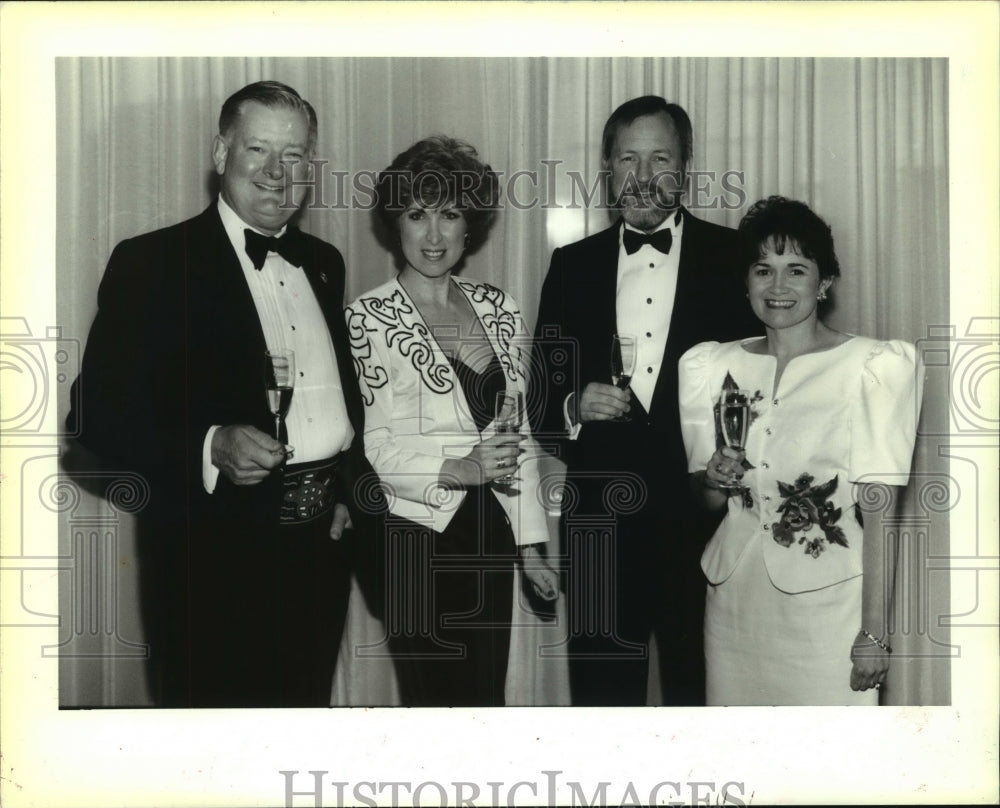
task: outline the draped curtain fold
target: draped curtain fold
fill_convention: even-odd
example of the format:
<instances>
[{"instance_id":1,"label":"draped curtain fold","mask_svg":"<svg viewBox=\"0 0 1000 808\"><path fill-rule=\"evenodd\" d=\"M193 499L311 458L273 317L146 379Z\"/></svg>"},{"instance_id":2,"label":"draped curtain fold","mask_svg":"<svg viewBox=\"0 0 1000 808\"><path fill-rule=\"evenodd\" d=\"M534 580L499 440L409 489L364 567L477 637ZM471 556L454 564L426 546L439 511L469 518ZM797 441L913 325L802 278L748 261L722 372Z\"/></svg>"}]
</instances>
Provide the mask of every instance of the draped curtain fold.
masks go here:
<instances>
[{"instance_id":1,"label":"draped curtain fold","mask_svg":"<svg viewBox=\"0 0 1000 808\"><path fill-rule=\"evenodd\" d=\"M532 327L551 249L608 226L609 214L600 204L601 130L610 110L629 97L657 93L686 107L694 124L694 165L707 190L690 200L697 216L734 227L751 202L775 192L807 202L832 225L842 271L829 324L848 332L924 343L948 318L948 73L945 59L746 58L59 58L57 62L57 311L65 336L84 341L96 307L97 286L112 247L122 239L196 215L212 201L216 186L210 155L221 103L231 92L252 81L272 78L290 84L314 104L318 115L322 181L300 221L302 228L337 245L348 260L347 302L395 273L394 257L377 241L370 209L372 176L418 138L439 132L468 140L503 177L506 204L483 248L467 258L463 274L495 283L514 296ZM896 704L946 704L950 699L948 636L933 616L950 614L947 575L927 575L928 558L948 555L948 513L928 508L919 485L951 479L929 434L918 441L915 478L899 528L902 550L897 620L903 631L886 696ZM108 654L101 661L67 654L61 661L61 704L130 706L148 703L139 659ZM529 622L515 632L512 678L524 703L564 703L564 670L538 652L538 638L555 630ZM339 700L387 704L395 699L390 668L383 661L382 674L341 673ZM117 573L116 637L141 643L134 564L122 563ZM922 428L947 420L947 389L933 377L925 394ZM116 525L117 556L133 563L136 557L132 525L123 514ZM62 554L73 555L65 529L61 530ZM107 507L87 493L83 508ZM64 614L73 607L68 594L60 596ZM355 625L355 638L374 629ZM720 184L729 171L730 191Z\"/></svg>"}]
</instances>

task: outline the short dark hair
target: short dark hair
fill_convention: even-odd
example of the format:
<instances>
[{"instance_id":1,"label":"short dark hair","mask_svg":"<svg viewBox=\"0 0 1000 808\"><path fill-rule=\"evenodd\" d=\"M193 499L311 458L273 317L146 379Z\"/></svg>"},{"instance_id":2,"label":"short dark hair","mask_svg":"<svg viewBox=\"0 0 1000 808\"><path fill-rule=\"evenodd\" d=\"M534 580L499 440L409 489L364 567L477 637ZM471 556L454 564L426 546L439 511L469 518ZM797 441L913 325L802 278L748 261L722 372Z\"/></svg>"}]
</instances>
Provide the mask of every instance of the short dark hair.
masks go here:
<instances>
[{"instance_id":1,"label":"short dark hair","mask_svg":"<svg viewBox=\"0 0 1000 808\"><path fill-rule=\"evenodd\" d=\"M670 117L678 131L682 149L682 161L686 164L693 156L693 129L691 121L685 110L678 104L668 102L660 96L648 95L631 99L620 105L611 115L605 124L602 137L602 155L605 160L610 159L613 145L619 129L632 123L641 117L663 113Z\"/></svg>"},{"instance_id":2,"label":"short dark hair","mask_svg":"<svg viewBox=\"0 0 1000 808\"><path fill-rule=\"evenodd\" d=\"M269 108L286 108L301 111L306 115L309 125L309 149L315 148L318 131L318 123L315 111L311 104L300 96L298 92L290 86L274 81L261 81L247 85L229 97L223 104L219 121L219 131L222 136L228 135L242 113L243 105L248 102L255 102Z\"/></svg>"},{"instance_id":3,"label":"short dark hair","mask_svg":"<svg viewBox=\"0 0 1000 808\"><path fill-rule=\"evenodd\" d=\"M836 256L831 228L826 222L802 202L774 195L754 203L742 219L738 227L739 247L739 265L745 276L750 267L762 256L765 246L770 241L777 252L782 255L789 242L805 257L816 262L821 279L831 279L840 276L839 263Z\"/></svg>"},{"instance_id":4,"label":"short dark hair","mask_svg":"<svg viewBox=\"0 0 1000 808\"><path fill-rule=\"evenodd\" d=\"M497 211L499 196L499 178L489 165L482 162L475 148L462 140L442 135L422 139L397 156L390 165L378 175L375 191L375 205L379 218L390 232L396 232L398 219L414 200L423 207L437 207L450 202L460 210L466 223L468 238L468 249L472 251L482 244Z\"/></svg>"}]
</instances>

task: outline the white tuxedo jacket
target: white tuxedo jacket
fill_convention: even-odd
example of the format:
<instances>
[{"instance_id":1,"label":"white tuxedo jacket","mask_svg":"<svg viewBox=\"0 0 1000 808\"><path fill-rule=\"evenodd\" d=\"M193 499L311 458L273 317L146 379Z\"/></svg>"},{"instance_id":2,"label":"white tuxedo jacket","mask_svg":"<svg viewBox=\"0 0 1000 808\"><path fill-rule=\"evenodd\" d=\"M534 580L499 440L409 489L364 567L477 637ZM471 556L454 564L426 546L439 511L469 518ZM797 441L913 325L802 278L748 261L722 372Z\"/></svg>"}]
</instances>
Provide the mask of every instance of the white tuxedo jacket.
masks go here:
<instances>
[{"instance_id":1,"label":"white tuxedo jacket","mask_svg":"<svg viewBox=\"0 0 1000 808\"><path fill-rule=\"evenodd\" d=\"M345 310L354 364L366 409L364 439L365 453L381 480L392 513L442 532L467 494L463 489L441 486L440 473L446 459L465 457L476 443L495 433L492 423L481 434L476 427L463 390L450 363L410 297L396 279L360 296ZM530 339L515 302L501 290L486 283L451 278L467 297L504 371L508 390L519 390L527 396L527 366L530 356ZM527 450L521 457L517 483L509 490L490 488L510 519L517 545L548 541L545 509L539 496L539 448L530 435L521 445Z\"/></svg>"}]
</instances>

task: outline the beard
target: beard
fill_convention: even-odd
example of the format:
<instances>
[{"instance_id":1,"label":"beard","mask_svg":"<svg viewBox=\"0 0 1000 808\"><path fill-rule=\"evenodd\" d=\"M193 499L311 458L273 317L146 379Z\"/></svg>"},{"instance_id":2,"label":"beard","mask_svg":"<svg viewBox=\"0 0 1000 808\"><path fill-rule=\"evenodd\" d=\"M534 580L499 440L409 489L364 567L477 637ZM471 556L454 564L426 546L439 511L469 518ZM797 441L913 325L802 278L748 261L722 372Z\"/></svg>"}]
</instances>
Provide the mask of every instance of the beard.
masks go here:
<instances>
[{"instance_id":1,"label":"beard","mask_svg":"<svg viewBox=\"0 0 1000 808\"><path fill-rule=\"evenodd\" d=\"M618 205L624 220L631 226L643 231L654 231L667 217L672 211L654 202L646 202L633 196L627 196L620 199Z\"/></svg>"},{"instance_id":2,"label":"beard","mask_svg":"<svg viewBox=\"0 0 1000 808\"><path fill-rule=\"evenodd\" d=\"M659 184L639 186L634 182L626 183L617 196L615 203L625 221L633 227L648 232L655 230L668 216L673 214L680 206L683 193L681 189L666 191Z\"/></svg>"}]
</instances>

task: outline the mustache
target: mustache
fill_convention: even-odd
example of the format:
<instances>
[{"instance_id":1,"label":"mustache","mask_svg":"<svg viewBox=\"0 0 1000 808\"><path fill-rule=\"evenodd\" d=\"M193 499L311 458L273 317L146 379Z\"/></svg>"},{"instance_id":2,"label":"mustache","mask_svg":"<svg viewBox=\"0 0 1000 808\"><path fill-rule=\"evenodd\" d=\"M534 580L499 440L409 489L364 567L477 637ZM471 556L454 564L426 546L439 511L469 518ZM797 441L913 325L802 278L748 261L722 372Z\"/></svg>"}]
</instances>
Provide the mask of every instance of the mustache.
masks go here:
<instances>
[{"instance_id":1,"label":"mustache","mask_svg":"<svg viewBox=\"0 0 1000 808\"><path fill-rule=\"evenodd\" d=\"M681 191L667 191L654 187L649 188L623 189L619 194L615 201L619 206L629 203L637 203L647 206L669 210L676 206Z\"/></svg>"},{"instance_id":2,"label":"mustache","mask_svg":"<svg viewBox=\"0 0 1000 808\"><path fill-rule=\"evenodd\" d=\"M638 188L623 189L619 196L620 199L631 198L637 198L657 200L666 194L661 193L654 187L642 187Z\"/></svg>"},{"instance_id":3,"label":"mustache","mask_svg":"<svg viewBox=\"0 0 1000 808\"><path fill-rule=\"evenodd\" d=\"M679 193L682 192L685 178L683 171L660 171L648 180L643 181L630 174L625 179L617 196L618 202L627 199L640 199L644 201L668 202ZM660 183L665 179L669 179L671 187L663 188Z\"/></svg>"}]
</instances>

